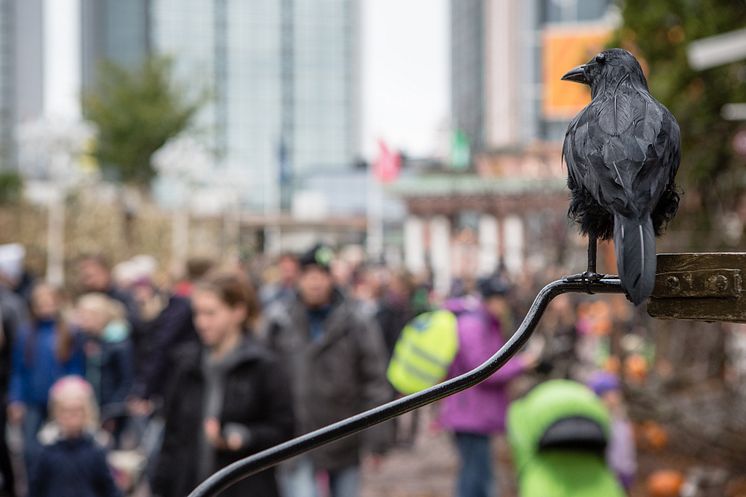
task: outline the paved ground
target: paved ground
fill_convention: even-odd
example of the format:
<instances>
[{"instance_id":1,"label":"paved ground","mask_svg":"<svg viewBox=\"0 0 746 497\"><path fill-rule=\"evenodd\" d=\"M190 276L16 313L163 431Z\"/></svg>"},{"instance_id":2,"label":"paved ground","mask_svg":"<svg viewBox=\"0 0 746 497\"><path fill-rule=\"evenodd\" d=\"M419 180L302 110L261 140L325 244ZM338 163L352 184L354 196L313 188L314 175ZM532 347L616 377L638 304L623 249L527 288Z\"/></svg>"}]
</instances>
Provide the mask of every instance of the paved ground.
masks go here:
<instances>
[{"instance_id":1,"label":"paved ground","mask_svg":"<svg viewBox=\"0 0 746 497\"><path fill-rule=\"evenodd\" d=\"M397 448L386 456L379 468L375 469L368 467L363 473L363 486L362 497L452 497L454 493L454 484L458 467L458 462L450 437L447 433L432 429L430 410L423 413L414 448ZM515 497L512 472L504 441L498 439L493 445L494 460L498 461L498 477L501 489L500 497Z\"/></svg>"},{"instance_id":2,"label":"paved ground","mask_svg":"<svg viewBox=\"0 0 746 497\"><path fill-rule=\"evenodd\" d=\"M453 493L453 486L458 463L449 437L446 433L433 431L427 419L420 423L420 428L413 448L396 448L387 455L377 469L367 467L363 474L363 488L362 497L450 497Z\"/></svg>"}]
</instances>

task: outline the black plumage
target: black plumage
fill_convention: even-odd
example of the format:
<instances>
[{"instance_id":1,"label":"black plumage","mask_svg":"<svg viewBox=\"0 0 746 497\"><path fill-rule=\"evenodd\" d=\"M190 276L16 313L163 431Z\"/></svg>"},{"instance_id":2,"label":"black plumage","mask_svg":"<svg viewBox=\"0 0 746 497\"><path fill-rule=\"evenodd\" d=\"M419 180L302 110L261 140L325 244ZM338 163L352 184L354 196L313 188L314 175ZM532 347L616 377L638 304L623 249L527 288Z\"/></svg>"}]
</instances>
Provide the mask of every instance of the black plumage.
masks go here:
<instances>
[{"instance_id":1,"label":"black plumage","mask_svg":"<svg viewBox=\"0 0 746 497\"><path fill-rule=\"evenodd\" d=\"M568 72L562 79L587 84L591 87L592 101L570 122L563 145L563 156L568 168L568 184L571 194L569 216L580 225L581 232L589 236L589 272L595 273L595 239L614 239L619 274L624 288L633 303L639 304L652 294L656 268L655 236L660 234L676 213L679 201L675 180L680 160L680 133L678 124L672 114L650 94L645 77L637 60L627 50L611 49L600 53L587 63Z\"/></svg>"}]
</instances>

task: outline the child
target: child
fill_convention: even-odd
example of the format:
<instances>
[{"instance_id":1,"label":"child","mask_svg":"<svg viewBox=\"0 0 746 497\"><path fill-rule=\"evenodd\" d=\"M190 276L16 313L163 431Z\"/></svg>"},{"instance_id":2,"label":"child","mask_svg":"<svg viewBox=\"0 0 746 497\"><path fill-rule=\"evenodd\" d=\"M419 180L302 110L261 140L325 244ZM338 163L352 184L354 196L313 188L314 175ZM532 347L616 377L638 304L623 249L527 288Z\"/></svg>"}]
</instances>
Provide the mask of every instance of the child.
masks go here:
<instances>
[{"instance_id":1,"label":"child","mask_svg":"<svg viewBox=\"0 0 746 497\"><path fill-rule=\"evenodd\" d=\"M47 284L39 284L33 289L31 297L31 324L20 328L19 335L13 346L12 367L9 395L10 404L8 409L9 421L14 424L23 423L24 449L27 466L31 465L38 448L36 436L47 416L48 392L53 383L65 375L74 374L83 375L85 368L85 359L80 341L70 330L61 316L61 296L58 290Z\"/></svg>"},{"instance_id":2,"label":"child","mask_svg":"<svg viewBox=\"0 0 746 497\"><path fill-rule=\"evenodd\" d=\"M50 392L50 406L56 438L54 442L42 448L38 459L31 472L29 483L29 497L121 497L108 468L104 451L94 440L91 433L96 429L97 423L96 407L92 388L85 380L76 376L68 376L56 381Z\"/></svg>"},{"instance_id":3,"label":"child","mask_svg":"<svg viewBox=\"0 0 746 497\"><path fill-rule=\"evenodd\" d=\"M100 408L105 429L114 436L114 441L117 446L126 420L126 400L130 392L133 380L133 359L128 326L125 320L125 309L121 304L103 294L91 293L79 298L76 308L78 315L78 325L85 334L86 378L91 384Z\"/></svg>"}]
</instances>

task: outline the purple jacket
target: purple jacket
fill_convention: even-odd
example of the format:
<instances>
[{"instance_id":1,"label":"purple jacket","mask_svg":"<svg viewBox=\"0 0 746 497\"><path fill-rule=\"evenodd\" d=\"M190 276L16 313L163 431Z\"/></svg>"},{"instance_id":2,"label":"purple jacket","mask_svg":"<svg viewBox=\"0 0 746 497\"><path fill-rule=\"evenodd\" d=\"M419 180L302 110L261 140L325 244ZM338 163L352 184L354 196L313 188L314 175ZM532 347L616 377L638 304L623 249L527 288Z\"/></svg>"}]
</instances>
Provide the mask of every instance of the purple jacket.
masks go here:
<instances>
[{"instance_id":1,"label":"purple jacket","mask_svg":"<svg viewBox=\"0 0 746 497\"><path fill-rule=\"evenodd\" d=\"M514 357L498 371L480 384L447 398L442 402L439 421L444 428L452 431L483 434L503 433L505 426L505 416L509 401L507 393L507 383L524 371L525 365L519 357ZM499 321L494 318L481 306L474 306L472 301L448 301L445 306L448 310L458 313L459 350L449 369L448 378L456 377L480 365L496 352L505 342Z\"/></svg>"}]
</instances>

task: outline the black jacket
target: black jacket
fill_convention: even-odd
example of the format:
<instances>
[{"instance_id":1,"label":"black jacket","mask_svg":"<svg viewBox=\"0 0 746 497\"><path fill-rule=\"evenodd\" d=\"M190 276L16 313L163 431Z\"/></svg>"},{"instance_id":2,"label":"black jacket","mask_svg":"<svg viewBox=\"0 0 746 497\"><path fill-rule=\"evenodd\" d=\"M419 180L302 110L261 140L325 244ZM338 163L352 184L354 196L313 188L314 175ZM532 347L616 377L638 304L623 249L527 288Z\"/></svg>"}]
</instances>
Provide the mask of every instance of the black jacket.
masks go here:
<instances>
[{"instance_id":1,"label":"black jacket","mask_svg":"<svg viewBox=\"0 0 746 497\"><path fill-rule=\"evenodd\" d=\"M0 332L3 336L0 342L0 408L5 409L4 403L6 400L11 369L12 345L18 334L20 325L28 321L24 301L8 289L0 286Z\"/></svg>"},{"instance_id":2,"label":"black jacket","mask_svg":"<svg viewBox=\"0 0 746 497\"><path fill-rule=\"evenodd\" d=\"M292 434L294 423L289 382L280 364L271 353L252 339L247 338L240 346L241 357L228 371L225 383L222 413L219 419L222 426L237 423L249 430L248 445L238 452L217 450L215 454L215 471L237 460L287 440ZM205 400L204 377L201 367L203 350L200 346L189 344L178 353L176 369L165 407L166 421L164 440L152 483L154 494L163 497L184 497L198 485L198 458L200 439L203 435L203 405ZM278 493L274 470L270 469L244 480L222 493L222 497L246 496L275 497Z\"/></svg>"},{"instance_id":3,"label":"black jacket","mask_svg":"<svg viewBox=\"0 0 746 497\"><path fill-rule=\"evenodd\" d=\"M136 376L132 395L136 397L147 398L164 394L164 386L168 384L170 379L169 373L174 370L174 362L173 351L179 350L185 343L198 344L198 338L193 323L191 305L189 299L177 296L171 296L167 305L156 318L149 322L140 324L134 329L138 343L138 354L136 358Z\"/></svg>"}]
</instances>

